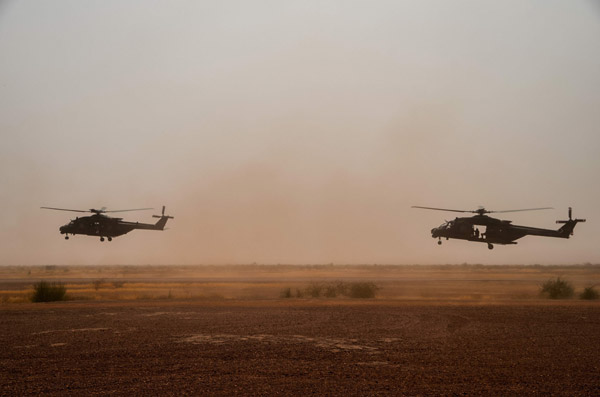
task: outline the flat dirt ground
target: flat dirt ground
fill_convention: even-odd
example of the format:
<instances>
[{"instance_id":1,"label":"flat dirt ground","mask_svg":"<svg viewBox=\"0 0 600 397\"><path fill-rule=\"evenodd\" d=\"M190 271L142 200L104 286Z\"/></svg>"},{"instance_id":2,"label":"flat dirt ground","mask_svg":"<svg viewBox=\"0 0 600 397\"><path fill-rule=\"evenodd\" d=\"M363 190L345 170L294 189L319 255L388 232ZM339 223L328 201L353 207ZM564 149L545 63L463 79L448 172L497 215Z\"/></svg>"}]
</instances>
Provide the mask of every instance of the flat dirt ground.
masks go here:
<instances>
[{"instance_id":1,"label":"flat dirt ground","mask_svg":"<svg viewBox=\"0 0 600 397\"><path fill-rule=\"evenodd\" d=\"M35 268L4 269L0 318L0 395L435 395L600 395L600 305L598 301L539 299L539 282L556 275L572 281L577 291L598 281L599 267L424 267L352 268L331 266L302 268L254 267L237 272L234 268L188 268L163 275L164 268L146 268L125 275L123 268ZM381 287L376 299L324 298L280 298L281 289L302 290L303 286L331 280L369 280ZM79 286L82 299L52 303L17 303L24 286L42 275L48 280L60 279L68 286ZM160 297L166 287L170 291L169 298ZM106 299L107 290L117 299Z\"/></svg>"}]
</instances>

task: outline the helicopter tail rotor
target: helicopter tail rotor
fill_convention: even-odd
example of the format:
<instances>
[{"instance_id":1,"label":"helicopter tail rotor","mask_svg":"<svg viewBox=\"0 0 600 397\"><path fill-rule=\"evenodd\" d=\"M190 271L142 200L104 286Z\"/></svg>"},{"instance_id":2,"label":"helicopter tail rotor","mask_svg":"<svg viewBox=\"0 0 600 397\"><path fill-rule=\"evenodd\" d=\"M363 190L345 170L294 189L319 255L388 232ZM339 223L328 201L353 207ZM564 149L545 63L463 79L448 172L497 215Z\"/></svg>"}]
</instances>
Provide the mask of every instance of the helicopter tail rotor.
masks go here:
<instances>
[{"instance_id":1,"label":"helicopter tail rotor","mask_svg":"<svg viewBox=\"0 0 600 397\"><path fill-rule=\"evenodd\" d=\"M569 207L568 210L568 220L557 220L556 223L559 224L565 224L570 221L572 221L572 207Z\"/></svg>"},{"instance_id":2,"label":"helicopter tail rotor","mask_svg":"<svg viewBox=\"0 0 600 397\"><path fill-rule=\"evenodd\" d=\"M159 218L159 219L155 225L156 229L160 230L164 230L164 227L169 219L174 219L174 217L173 216L165 215L165 206L163 206L161 215L153 215L154 218Z\"/></svg>"},{"instance_id":3,"label":"helicopter tail rotor","mask_svg":"<svg viewBox=\"0 0 600 397\"><path fill-rule=\"evenodd\" d=\"M572 207L569 207L568 210L568 220L557 220L556 223L559 224L565 224L569 222L586 222L586 219L572 219Z\"/></svg>"},{"instance_id":4,"label":"helicopter tail rotor","mask_svg":"<svg viewBox=\"0 0 600 397\"><path fill-rule=\"evenodd\" d=\"M162 206L162 211L161 215L154 215L151 217L157 218L161 218L165 217L169 219L173 219L173 217L168 215L165 215L165 206Z\"/></svg>"},{"instance_id":5,"label":"helicopter tail rotor","mask_svg":"<svg viewBox=\"0 0 600 397\"><path fill-rule=\"evenodd\" d=\"M568 236L573 235L573 231L576 224L580 222L586 222L586 219L572 219L572 207L568 207L568 220L557 220L556 223L559 224L563 224L563 226L559 228L559 232L560 232L568 237Z\"/></svg>"}]
</instances>

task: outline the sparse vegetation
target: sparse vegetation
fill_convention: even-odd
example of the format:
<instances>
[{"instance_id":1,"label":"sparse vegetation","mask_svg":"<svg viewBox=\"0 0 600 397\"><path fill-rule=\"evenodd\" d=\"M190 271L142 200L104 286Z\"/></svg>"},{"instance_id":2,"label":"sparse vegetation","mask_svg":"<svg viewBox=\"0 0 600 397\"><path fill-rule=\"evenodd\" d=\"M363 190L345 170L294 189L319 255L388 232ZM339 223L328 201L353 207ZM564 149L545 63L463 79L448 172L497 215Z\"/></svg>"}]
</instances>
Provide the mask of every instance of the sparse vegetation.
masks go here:
<instances>
[{"instance_id":1,"label":"sparse vegetation","mask_svg":"<svg viewBox=\"0 0 600 397\"><path fill-rule=\"evenodd\" d=\"M66 299L66 288L63 283L57 282L49 283L45 281L41 281L38 283L34 284L34 292L31 298L32 302L40 302L61 301Z\"/></svg>"},{"instance_id":2,"label":"sparse vegetation","mask_svg":"<svg viewBox=\"0 0 600 397\"><path fill-rule=\"evenodd\" d=\"M104 279L99 279L97 280L96 280L92 283L96 291L99 290L104 282Z\"/></svg>"},{"instance_id":3,"label":"sparse vegetation","mask_svg":"<svg viewBox=\"0 0 600 397\"><path fill-rule=\"evenodd\" d=\"M371 282L358 282L350 284L350 289L349 296L352 298L358 298L362 299L371 298L375 298L376 292L379 288L375 284Z\"/></svg>"},{"instance_id":4,"label":"sparse vegetation","mask_svg":"<svg viewBox=\"0 0 600 397\"><path fill-rule=\"evenodd\" d=\"M596 290L594 286L589 286L584 289L584 290L580 295L580 299L587 300L595 300L600 298L600 293Z\"/></svg>"},{"instance_id":5,"label":"sparse vegetation","mask_svg":"<svg viewBox=\"0 0 600 397\"><path fill-rule=\"evenodd\" d=\"M299 298L307 297L316 298L324 297L329 298L334 298L339 296L362 299L369 298L375 298L376 292L380 289L373 282L344 282L338 281L336 282L314 282L310 284L304 289L296 289L296 297ZM280 298L291 298L292 296L291 288L284 288L280 294Z\"/></svg>"},{"instance_id":6,"label":"sparse vegetation","mask_svg":"<svg viewBox=\"0 0 600 397\"><path fill-rule=\"evenodd\" d=\"M540 291L541 295L547 297L551 299L566 299L571 298L574 294L574 287L567 281L558 277L555 279L551 279L545 282L542 286Z\"/></svg>"},{"instance_id":7,"label":"sparse vegetation","mask_svg":"<svg viewBox=\"0 0 600 397\"><path fill-rule=\"evenodd\" d=\"M319 298L323 289L323 284L319 283L311 283L306 289L306 294L311 297L314 298Z\"/></svg>"},{"instance_id":8,"label":"sparse vegetation","mask_svg":"<svg viewBox=\"0 0 600 397\"><path fill-rule=\"evenodd\" d=\"M25 266L9 265L0 267L0 305L31 302L33 293L32 284L41 280L62 282L67 290L68 300L102 300L115 301L145 299L169 299L169 290L171 299L183 300L220 299L270 299L274 298L303 299L351 299L351 297L373 296L367 292L370 288L350 287L353 283L373 281L376 285L375 297L384 299L469 300L487 301L504 300L529 300L539 298L545 280L568 280L575 288L573 299L595 299L595 291L600 293L600 265L536 266L426 265L325 265L268 265L120 266ZM506 283L506 279L518 279L524 282ZM544 295L549 298L552 292L548 291ZM600 302L600 298L588 302ZM585 291L584 287L595 286Z\"/></svg>"},{"instance_id":9,"label":"sparse vegetation","mask_svg":"<svg viewBox=\"0 0 600 397\"><path fill-rule=\"evenodd\" d=\"M325 285L324 288L324 296L330 298L336 297L337 295L337 290L335 285Z\"/></svg>"}]
</instances>

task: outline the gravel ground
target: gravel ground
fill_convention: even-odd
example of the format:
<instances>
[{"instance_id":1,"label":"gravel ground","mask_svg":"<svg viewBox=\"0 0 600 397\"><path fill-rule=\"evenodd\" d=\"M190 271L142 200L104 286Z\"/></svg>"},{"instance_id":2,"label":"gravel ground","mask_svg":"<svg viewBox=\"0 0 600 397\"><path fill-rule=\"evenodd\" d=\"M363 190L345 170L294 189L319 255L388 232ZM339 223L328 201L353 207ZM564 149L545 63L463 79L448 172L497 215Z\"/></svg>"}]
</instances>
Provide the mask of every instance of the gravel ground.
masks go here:
<instances>
[{"instance_id":1,"label":"gravel ground","mask_svg":"<svg viewBox=\"0 0 600 397\"><path fill-rule=\"evenodd\" d=\"M473 303L379 301L276 300L272 301L136 302L71 302L48 304L4 305L0 309L0 395L340 395L353 396L376 395L587 395L600 395L600 304L584 302L534 302L478 305Z\"/></svg>"}]
</instances>

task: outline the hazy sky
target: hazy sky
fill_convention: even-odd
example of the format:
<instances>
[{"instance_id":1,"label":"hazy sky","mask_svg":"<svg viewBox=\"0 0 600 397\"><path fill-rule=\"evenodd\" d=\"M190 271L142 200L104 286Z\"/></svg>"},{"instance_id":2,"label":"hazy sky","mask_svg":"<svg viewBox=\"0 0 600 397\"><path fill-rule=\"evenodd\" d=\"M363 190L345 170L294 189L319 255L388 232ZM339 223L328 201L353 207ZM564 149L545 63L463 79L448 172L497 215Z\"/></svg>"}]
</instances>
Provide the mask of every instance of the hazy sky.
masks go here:
<instances>
[{"instance_id":1,"label":"hazy sky","mask_svg":"<svg viewBox=\"0 0 600 397\"><path fill-rule=\"evenodd\" d=\"M0 2L0 264L376 263L514 263L519 264L600 263L600 5L598 1L306 1L57 1ZM557 229L554 220L566 218L568 205L589 222L578 225L571 240L525 237L515 246L498 246L491 252L485 245L451 239L439 247L429 230L457 214L411 209L411 204L472 210L481 205L493 210L553 206L555 210L503 215L517 224ZM136 231L103 244L94 237L76 236L66 242L57 230L75 214L41 210L40 205L78 209L156 207L156 212L127 213L126 219L149 222L163 203L174 218L166 232Z\"/></svg>"}]
</instances>

